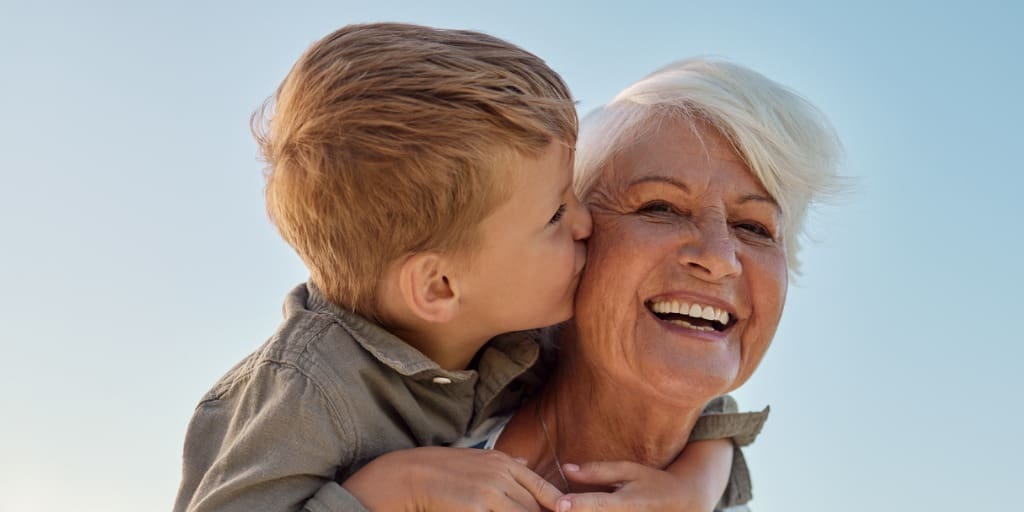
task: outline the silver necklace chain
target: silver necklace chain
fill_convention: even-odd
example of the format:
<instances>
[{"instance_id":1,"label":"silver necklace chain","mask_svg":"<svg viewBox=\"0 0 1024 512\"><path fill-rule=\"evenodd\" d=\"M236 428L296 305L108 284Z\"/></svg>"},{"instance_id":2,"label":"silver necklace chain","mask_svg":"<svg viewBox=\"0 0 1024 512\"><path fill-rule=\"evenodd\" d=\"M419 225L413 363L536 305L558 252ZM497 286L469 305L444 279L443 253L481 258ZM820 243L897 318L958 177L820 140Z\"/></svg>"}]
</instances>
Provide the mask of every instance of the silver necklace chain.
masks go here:
<instances>
[{"instance_id":1,"label":"silver necklace chain","mask_svg":"<svg viewBox=\"0 0 1024 512\"><path fill-rule=\"evenodd\" d=\"M564 472L555 447L551 439L541 408L541 401L538 397L536 412L540 422L548 447L554 459L558 473L564 483L566 492L572 492L569 482Z\"/></svg>"}]
</instances>

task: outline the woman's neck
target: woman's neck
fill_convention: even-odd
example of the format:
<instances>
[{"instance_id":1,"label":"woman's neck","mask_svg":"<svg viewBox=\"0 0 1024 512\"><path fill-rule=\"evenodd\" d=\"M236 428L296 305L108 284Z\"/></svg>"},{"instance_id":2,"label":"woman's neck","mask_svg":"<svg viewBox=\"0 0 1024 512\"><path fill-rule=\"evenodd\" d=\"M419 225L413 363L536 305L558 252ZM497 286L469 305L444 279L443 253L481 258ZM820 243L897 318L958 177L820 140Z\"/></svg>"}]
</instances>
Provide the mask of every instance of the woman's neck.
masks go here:
<instances>
[{"instance_id":1,"label":"woman's neck","mask_svg":"<svg viewBox=\"0 0 1024 512\"><path fill-rule=\"evenodd\" d=\"M611 379L596 375L587 369L575 368L571 382L560 374L556 376L549 388L555 405L548 412L557 425L559 457L563 463L577 463L600 460L623 460L636 462L655 467L664 467L676 457L686 444L690 433L701 411L663 402L650 395L649 390L628 389Z\"/></svg>"},{"instance_id":2,"label":"woman's neck","mask_svg":"<svg viewBox=\"0 0 1024 512\"><path fill-rule=\"evenodd\" d=\"M628 389L571 361L560 361L557 371L539 395L523 405L506 428L497 444L497 448L513 456L525 458L532 469L562 490L568 490L555 462L579 464L594 461L630 461L661 468L673 461L682 450L702 409L660 402L646 391ZM577 492L587 490L575 483L570 490Z\"/></svg>"}]
</instances>

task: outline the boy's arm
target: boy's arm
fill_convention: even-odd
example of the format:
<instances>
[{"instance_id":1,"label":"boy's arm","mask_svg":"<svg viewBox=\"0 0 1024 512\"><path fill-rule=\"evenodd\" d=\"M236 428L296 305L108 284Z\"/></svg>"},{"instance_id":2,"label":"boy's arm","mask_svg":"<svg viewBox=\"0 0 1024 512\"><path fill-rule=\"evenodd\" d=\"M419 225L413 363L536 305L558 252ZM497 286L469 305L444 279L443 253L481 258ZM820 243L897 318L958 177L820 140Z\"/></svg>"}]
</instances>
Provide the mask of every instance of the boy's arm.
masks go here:
<instances>
[{"instance_id":1,"label":"boy's arm","mask_svg":"<svg viewBox=\"0 0 1024 512\"><path fill-rule=\"evenodd\" d=\"M644 510L709 511L717 507L724 508L747 503L752 497L749 474L740 447L751 443L757 435L767 417L767 409L759 413L737 413L735 401L730 397L718 397L708 405L691 435L690 442L676 460L664 471L626 462L602 462L586 464L581 466L567 465L566 477L577 482L617 487L614 493L590 493L566 496L562 501L571 501L573 511L599 510L606 511L635 509L641 506Z\"/></svg>"},{"instance_id":2,"label":"boy's arm","mask_svg":"<svg viewBox=\"0 0 1024 512\"><path fill-rule=\"evenodd\" d=\"M344 425L336 424L346 414L326 399L320 388L298 369L284 365L266 364L256 367L246 383L202 402L195 412L186 435L182 482L174 508L175 512L238 511L362 511L367 510L351 494L333 480L338 468L352 464L354 441Z\"/></svg>"},{"instance_id":3,"label":"boy's arm","mask_svg":"<svg viewBox=\"0 0 1024 512\"><path fill-rule=\"evenodd\" d=\"M371 510L394 511L429 510L540 510L539 505L546 510L553 510L557 499L563 495L555 487L529 469L521 459L514 459L499 451L448 447L421 447L390 452L375 459L341 484Z\"/></svg>"},{"instance_id":4,"label":"boy's arm","mask_svg":"<svg viewBox=\"0 0 1024 512\"><path fill-rule=\"evenodd\" d=\"M690 443L673 463L665 470L660 470L632 462L596 462L579 465L569 464L564 465L566 477L573 482L613 487L614 491L610 493L596 492L567 495L561 499L556 511L569 510L560 502L572 502L570 507L573 512L585 512L589 511L612 512L637 510L675 512L709 512L714 509L729 482L733 450L732 441L720 439Z\"/></svg>"},{"instance_id":5,"label":"boy's arm","mask_svg":"<svg viewBox=\"0 0 1024 512\"><path fill-rule=\"evenodd\" d=\"M734 445L730 439L715 439L703 441L690 442L676 460L665 470L676 476L689 498L692 510L709 511L716 508L730 483L734 459Z\"/></svg>"},{"instance_id":6,"label":"boy's arm","mask_svg":"<svg viewBox=\"0 0 1024 512\"><path fill-rule=\"evenodd\" d=\"M720 509L744 504L752 500L752 486L750 474L741 448L754 442L768 417L770 407L758 412L738 412L738 405L730 395L723 395L709 402L691 433L688 447L700 441L715 440L730 440L732 447L731 469L728 479L728 484L718 503ZM687 454L685 449L681 457ZM673 468L676 462L668 468Z\"/></svg>"}]
</instances>

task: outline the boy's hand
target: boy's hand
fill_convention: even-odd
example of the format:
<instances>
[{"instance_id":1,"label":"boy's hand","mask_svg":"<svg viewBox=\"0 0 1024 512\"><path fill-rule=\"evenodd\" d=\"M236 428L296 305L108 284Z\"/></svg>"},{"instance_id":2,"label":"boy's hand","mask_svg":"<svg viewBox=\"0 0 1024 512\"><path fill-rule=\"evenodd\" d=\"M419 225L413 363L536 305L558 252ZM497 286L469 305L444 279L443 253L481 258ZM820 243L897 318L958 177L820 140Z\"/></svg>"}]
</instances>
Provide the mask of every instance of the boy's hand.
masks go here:
<instances>
[{"instance_id":1,"label":"boy's hand","mask_svg":"<svg viewBox=\"0 0 1024 512\"><path fill-rule=\"evenodd\" d=\"M593 485L614 487L615 491L567 494L558 500L556 512L618 512L633 511L712 512L721 494L712 498L707 496L691 481L666 471L631 462L595 462L581 465L567 464L563 466L566 477L573 482Z\"/></svg>"},{"instance_id":2,"label":"boy's hand","mask_svg":"<svg viewBox=\"0 0 1024 512\"><path fill-rule=\"evenodd\" d=\"M342 485L346 489L370 510L415 512L435 510L496 511L517 511L540 512L544 510L554 510L555 504L562 493L519 461L497 451L462 448L424 447L392 452L379 457L348 478Z\"/></svg>"},{"instance_id":3,"label":"boy's hand","mask_svg":"<svg viewBox=\"0 0 1024 512\"><path fill-rule=\"evenodd\" d=\"M580 466L569 464L563 466L566 477L575 482L616 488L612 493L592 493L568 494L559 500L557 512L599 511L603 512L635 510L654 511L711 512L718 503L729 482L733 455L733 443L726 439L693 442L688 444L678 458L663 471L632 462L595 462Z\"/></svg>"}]
</instances>

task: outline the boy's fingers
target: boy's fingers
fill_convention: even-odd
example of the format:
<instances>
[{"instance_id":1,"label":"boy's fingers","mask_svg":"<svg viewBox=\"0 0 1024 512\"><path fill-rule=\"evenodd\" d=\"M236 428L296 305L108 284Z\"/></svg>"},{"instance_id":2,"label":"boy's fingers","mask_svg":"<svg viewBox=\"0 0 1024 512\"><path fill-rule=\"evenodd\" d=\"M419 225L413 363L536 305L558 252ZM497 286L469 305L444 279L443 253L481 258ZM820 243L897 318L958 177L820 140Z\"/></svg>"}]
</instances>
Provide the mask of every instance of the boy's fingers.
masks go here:
<instances>
[{"instance_id":1,"label":"boy's fingers","mask_svg":"<svg viewBox=\"0 0 1024 512\"><path fill-rule=\"evenodd\" d=\"M598 492L592 492L590 493L585 493L566 495L559 500L554 512L614 512L620 510L626 510L620 500L614 494Z\"/></svg>"},{"instance_id":2,"label":"boy's fingers","mask_svg":"<svg viewBox=\"0 0 1024 512\"><path fill-rule=\"evenodd\" d=\"M652 469L637 463L622 461L612 462L591 462L579 466L572 464L565 464L563 467L566 478L575 482L609 486L635 480L642 476L643 472Z\"/></svg>"},{"instance_id":3,"label":"boy's fingers","mask_svg":"<svg viewBox=\"0 0 1024 512\"><path fill-rule=\"evenodd\" d=\"M514 470L509 469L508 474L512 478L504 479L496 485L504 495L503 497L514 504L513 509L525 512L542 512L541 506L531 491L519 479ZM504 510L508 507L494 509L497 510ZM526 471L532 474L528 469Z\"/></svg>"},{"instance_id":4,"label":"boy's fingers","mask_svg":"<svg viewBox=\"0 0 1024 512\"><path fill-rule=\"evenodd\" d=\"M505 492L505 501L509 502L506 507L497 508L497 510L503 510L510 509L525 512L543 512L541 507L530 493L517 483L513 483Z\"/></svg>"},{"instance_id":5,"label":"boy's fingers","mask_svg":"<svg viewBox=\"0 0 1024 512\"><path fill-rule=\"evenodd\" d=\"M556 503L562 494L557 488L535 473L524 466L514 466L510 468L512 475L519 484L531 494L536 503L550 510L555 510Z\"/></svg>"}]
</instances>

